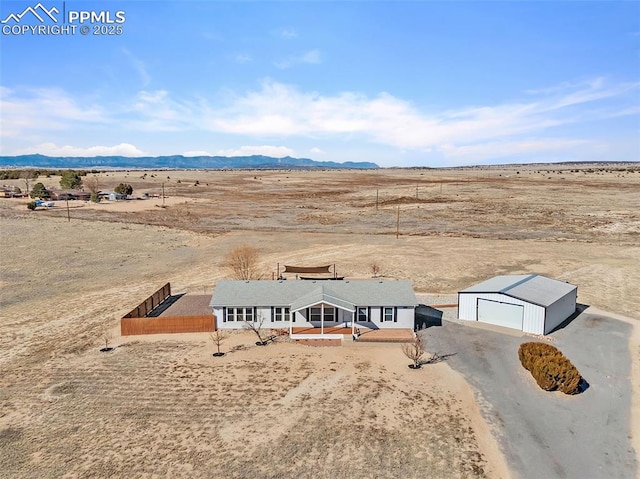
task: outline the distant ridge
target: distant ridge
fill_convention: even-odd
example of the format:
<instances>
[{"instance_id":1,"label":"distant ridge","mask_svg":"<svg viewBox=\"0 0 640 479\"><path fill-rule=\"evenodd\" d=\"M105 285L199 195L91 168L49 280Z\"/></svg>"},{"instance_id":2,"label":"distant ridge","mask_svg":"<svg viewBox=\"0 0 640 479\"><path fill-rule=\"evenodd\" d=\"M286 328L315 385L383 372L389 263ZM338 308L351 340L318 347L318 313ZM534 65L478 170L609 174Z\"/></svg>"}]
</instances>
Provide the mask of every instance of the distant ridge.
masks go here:
<instances>
[{"instance_id":1,"label":"distant ridge","mask_svg":"<svg viewBox=\"0 0 640 479\"><path fill-rule=\"evenodd\" d=\"M260 155L231 157L221 156L204 156L186 157L181 155L148 157L102 156L88 157L54 157L35 154L16 156L0 156L0 167L26 167L67 168L107 168L182 169L321 169L325 168L334 169L340 168L355 169L371 169L380 168L377 164L370 162L347 162L341 163L329 161L317 161L305 158L296 158L290 157L278 158Z\"/></svg>"}]
</instances>

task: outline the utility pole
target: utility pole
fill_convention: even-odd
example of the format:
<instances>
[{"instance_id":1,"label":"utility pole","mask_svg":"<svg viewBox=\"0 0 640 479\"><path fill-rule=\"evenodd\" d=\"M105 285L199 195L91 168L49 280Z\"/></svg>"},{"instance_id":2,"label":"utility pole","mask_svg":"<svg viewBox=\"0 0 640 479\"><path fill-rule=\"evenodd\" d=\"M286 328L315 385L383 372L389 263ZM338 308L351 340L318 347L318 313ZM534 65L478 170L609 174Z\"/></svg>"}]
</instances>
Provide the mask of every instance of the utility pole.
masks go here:
<instances>
[{"instance_id":1,"label":"utility pole","mask_svg":"<svg viewBox=\"0 0 640 479\"><path fill-rule=\"evenodd\" d=\"M68 222L70 222L70 211L69 209L68 194L66 200L67 214Z\"/></svg>"},{"instance_id":2,"label":"utility pole","mask_svg":"<svg viewBox=\"0 0 640 479\"><path fill-rule=\"evenodd\" d=\"M396 231L396 239L400 238L399 237L399 232L400 214L400 205L398 204L397 212Z\"/></svg>"},{"instance_id":3,"label":"utility pole","mask_svg":"<svg viewBox=\"0 0 640 479\"><path fill-rule=\"evenodd\" d=\"M376 211L378 210L379 196L379 191L380 190L376 189Z\"/></svg>"},{"instance_id":4,"label":"utility pole","mask_svg":"<svg viewBox=\"0 0 640 479\"><path fill-rule=\"evenodd\" d=\"M416 185L416 199L418 199L418 185Z\"/></svg>"}]
</instances>

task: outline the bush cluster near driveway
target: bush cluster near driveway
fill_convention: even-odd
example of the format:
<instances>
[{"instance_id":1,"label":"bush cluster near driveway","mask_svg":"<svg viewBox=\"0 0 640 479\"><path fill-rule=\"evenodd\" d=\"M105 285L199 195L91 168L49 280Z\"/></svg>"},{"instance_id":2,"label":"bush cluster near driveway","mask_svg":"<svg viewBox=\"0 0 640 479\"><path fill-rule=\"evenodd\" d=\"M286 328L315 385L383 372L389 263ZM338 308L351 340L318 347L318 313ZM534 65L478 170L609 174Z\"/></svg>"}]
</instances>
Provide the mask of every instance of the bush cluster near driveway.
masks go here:
<instances>
[{"instance_id":1,"label":"bush cluster near driveway","mask_svg":"<svg viewBox=\"0 0 640 479\"><path fill-rule=\"evenodd\" d=\"M529 342L520 344L518 353L520 361L524 368L530 371L539 386L546 391L551 391L558 390L566 394L576 394L580 392L581 375L572 363L558 349L551 345L539 342Z\"/></svg>"}]
</instances>

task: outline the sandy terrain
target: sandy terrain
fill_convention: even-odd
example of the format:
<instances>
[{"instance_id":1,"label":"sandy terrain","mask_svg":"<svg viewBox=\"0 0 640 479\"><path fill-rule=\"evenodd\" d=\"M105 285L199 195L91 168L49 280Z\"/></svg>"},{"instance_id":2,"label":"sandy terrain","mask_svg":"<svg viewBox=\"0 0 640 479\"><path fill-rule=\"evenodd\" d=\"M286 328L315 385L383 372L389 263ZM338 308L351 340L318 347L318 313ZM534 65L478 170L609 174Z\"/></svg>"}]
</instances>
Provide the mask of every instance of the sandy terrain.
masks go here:
<instances>
[{"instance_id":1,"label":"sandy terrain","mask_svg":"<svg viewBox=\"0 0 640 479\"><path fill-rule=\"evenodd\" d=\"M370 278L372 262L378 263L385 278L411 278L417 291L448 295L495 274L536 272L579 284L579 301L640 320L640 169L602 169L560 170L514 169L279 172L158 172L142 180L142 172L100 174L105 190L124 180L133 183L134 194L157 193L162 181L171 203L141 211L137 205L154 203L154 199L73 208L68 223L65 208L27 212L23 200L0 200L1 230L0 335L8 346L0 349L0 457L2 477L70 477L145 476L208 477L214 469L220 477L319 477L378 477L507 477L506 465L466 383L443 362L416 373L408 370L398 345L322 348L283 344L237 351L216 362L209 355L214 349L205 336L131 340L111 354L98 353L103 331L114 328L120 316L169 279L174 291L209 295L216 280L230 275L223 266L224 254L235 245L248 242L260 248L264 277L270 277L281 264L335 264L339 275ZM253 343L240 334L224 347ZM395 237L398 203L400 207L400 238Z\"/></svg>"}]
</instances>

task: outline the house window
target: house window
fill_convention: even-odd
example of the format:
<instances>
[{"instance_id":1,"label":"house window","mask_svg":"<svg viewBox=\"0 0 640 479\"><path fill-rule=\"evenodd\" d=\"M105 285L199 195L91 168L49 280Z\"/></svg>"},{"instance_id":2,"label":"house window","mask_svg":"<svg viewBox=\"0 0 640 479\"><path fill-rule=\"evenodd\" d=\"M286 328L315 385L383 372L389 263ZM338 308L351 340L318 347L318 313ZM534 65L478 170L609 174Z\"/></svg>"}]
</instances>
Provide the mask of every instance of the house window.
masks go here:
<instances>
[{"instance_id":1,"label":"house window","mask_svg":"<svg viewBox=\"0 0 640 479\"><path fill-rule=\"evenodd\" d=\"M273 310L273 321L278 321L276 322L285 321L289 321L290 317L290 308L286 307L274 307Z\"/></svg>"},{"instance_id":2,"label":"house window","mask_svg":"<svg viewBox=\"0 0 640 479\"><path fill-rule=\"evenodd\" d=\"M395 311L393 307L384 307L383 310L383 321L396 321Z\"/></svg>"},{"instance_id":3,"label":"house window","mask_svg":"<svg viewBox=\"0 0 640 479\"><path fill-rule=\"evenodd\" d=\"M226 309L226 322L245 321L253 321L254 315L254 308L250 307L244 308L238 308L230 307Z\"/></svg>"},{"instance_id":4,"label":"house window","mask_svg":"<svg viewBox=\"0 0 640 479\"><path fill-rule=\"evenodd\" d=\"M322 320L322 316L321 308L310 308L310 316L309 321L320 321Z\"/></svg>"},{"instance_id":5,"label":"house window","mask_svg":"<svg viewBox=\"0 0 640 479\"><path fill-rule=\"evenodd\" d=\"M335 322L336 320L336 312L335 308L324 307L324 321L327 322Z\"/></svg>"},{"instance_id":6,"label":"house window","mask_svg":"<svg viewBox=\"0 0 640 479\"><path fill-rule=\"evenodd\" d=\"M368 320L368 308L366 307L358 307L357 310L357 317L356 321L359 322L367 322Z\"/></svg>"}]
</instances>

